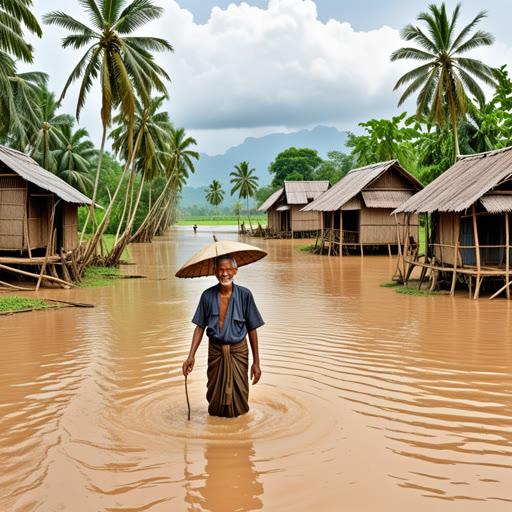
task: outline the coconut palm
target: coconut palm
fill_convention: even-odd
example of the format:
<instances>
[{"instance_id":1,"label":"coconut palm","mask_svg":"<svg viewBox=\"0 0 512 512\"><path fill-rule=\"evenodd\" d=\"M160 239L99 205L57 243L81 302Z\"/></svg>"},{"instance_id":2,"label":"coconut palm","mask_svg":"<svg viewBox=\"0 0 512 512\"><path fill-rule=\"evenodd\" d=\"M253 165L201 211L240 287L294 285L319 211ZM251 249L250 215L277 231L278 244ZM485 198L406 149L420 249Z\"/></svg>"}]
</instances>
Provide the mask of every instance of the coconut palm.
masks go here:
<instances>
[{"instance_id":1,"label":"coconut palm","mask_svg":"<svg viewBox=\"0 0 512 512\"><path fill-rule=\"evenodd\" d=\"M40 125L42 114L38 99L39 90L47 85L48 75L41 72L16 73L16 63L5 53L0 52L0 74L5 73L7 78L5 87L0 87L0 132L4 137L8 137L10 146L21 151L28 151L28 138L31 133L35 133ZM3 83L1 77L0 83Z\"/></svg>"},{"instance_id":2,"label":"coconut palm","mask_svg":"<svg viewBox=\"0 0 512 512\"><path fill-rule=\"evenodd\" d=\"M73 118L67 114L57 114L59 105L55 99L55 94L44 87L37 92L37 98L40 109L41 115L36 131L31 135L30 140L29 154L38 162L40 166L49 171L56 173L57 169L57 161L52 156L52 151L65 143L62 127L73 123Z\"/></svg>"},{"instance_id":3,"label":"coconut palm","mask_svg":"<svg viewBox=\"0 0 512 512\"><path fill-rule=\"evenodd\" d=\"M89 138L89 134L85 128L80 128L74 132L74 122L73 119L71 123L61 126L61 131L63 143L58 149L53 152L53 155L57 164L56 174L62 179L86 195L92 189L93 185L91 170L91 162L93 158L97 156L98 152L93 143Z\"/></svg>"},{"instance_id":4,"label":"coconut palm","mask_svg":"<svg viewBox=\"0 0 512 512\"><path fill-rule=\"evenodd\" d=\"M139 99L135 97L134 133L140 135L138 147L134 149L134 155L131 174L126 193L125 203L119 229L123 221L128 201L129 194L131 193L130 206L127 219L131 218L133 195L134 174L137 170L142 176L140 187L143 187L145 180L151 180L163 173L163 160L160 155L168 146L170 137L169 133L173 127L167 112L158 112L167 96L163 95L158 97L150 99L149 103L145 107ZM126 159L129 157L129 149L130 129L124 117L120 114L114 118L114 122L119 125L108 135L113 141L112 147L116 154Z\"/></svg>"},{"instance_id":5,"label":"coconut palm","mask_svg":"<svg viewBox=\"0 0 512 512\"><path fill-rule=\"evenodd\" d=\"M257 183L259 178L252 174L256 172L254 168L249 170L249 163L244 161L235 166L236 172L231 172L232 179L229 181L234 185L231 191L232 196L237 190L239 193L239 198L247 200L247 207L248 217L251 231L252 233L252 225L250 215L249 198L254 196L257 189Z\"/></svg>"},{"instance_id":6,"label":"coconut palm","mask_svg":"<svg viewBox=\"0 0 512 512\"><path fill-rule=\"evenodd\" d=\"M233 206L232 211L235 216L237 216L238 232L240 232L240 218L241 208L243 207L243 203L242 203L238 201L234 203L233 202L232 208Z\"/></svg>"},{"instance_id":7,"label":"coconut palm","mask_svg":"<svg viewBox=\"0 0 512 512\"><path fill-rule=\"evenodd\" d=\"M394 90L407 83L411 82L399 100L398 107L414 93L419 90L417 101L417 115L418 121L422 114L429 114L442 129L446 117L450 118L454 132L456 152L459 155L459 148L457 132L457 116L464 118L468 103L467 90L481 103L485 102L484 94L475 77L488 85L496 86L491 68L478 60L461 56L478 47L491 45L495 39L490 33L479 30L470 35L475 26L487 15L483 10L457 34L455 28L460 15L461 3L457 4L450 19L448 17L445 4L441 3L441 7L431 4L428 12L420 13L416 20L426 22L427 34L419 26L407 25L401 32L402 39L416 42L420 48L404 47L397 50L391 55L391 60L412 59L423 63L402 76L395 85Z\"/></svg>"},{"instance_id":8,"label":"coconut palm","mask_svg":"<svg viewBox=\"0 0 512 512\"><path fill-rule=\"evenodd\" d=\"M173 200L173 208L177 203L177 193L188 176L189 171L194 174L195 170L192 159L199 160L199 153L191 150L191 146L197 144L195 139L187 136L184 128L176 128L172 127L170 131L170 140L167 152L165 167L165 174L167 178L166 184L150 211L141 225L130 241L150 241L158 229L164 214ZM158 214L160 208L162 213Z\"/></svg>"},{"instance_id":9,"label":"coconut palm","mask_svg":"<svg viewBox=\"0 0 512 512\"><path fill-rule=\"evenodd\" d=\"M133 0L126 6L127 0L79 0L82 6L89 16L91 27L62 12L54 11L45 15L43 19L45 23L60 26L73 32L63 39L63 48L80 49L88 45L87 49L67 80L61 96L61 100L72 83L82 77L81 86L77 103L76 115L77 121L93 83L100 76L102 101L101 114L103 132L97 171L90 212L93 212L95 202L107 128L111 123L112 110L119 107L132 126L135 106L134 100L135 92L148 104L153 88L163 94L168 93L162 79L170 80L166 72L156 64L150 51L173 51L172 46L164 39L154 37L128 36L151 20L159 18L163 14L164 8L155 6L152 0ZM129 144L131 150L132 144L130 135Z\"/></svg>"},{"instance_id":10,"label":"coconut palm","mask_svg":"<svg viewBox=\"0 0 512 512\"><path fill-rule=\"evenodd\" d=\"M224 193L225 193L222 189L220 182L214 179L210 185L208 189L205 189L206 195L206 199L209 204L216 207L217 225L218 223L218 205L222 203L224 198Z\"/></svg>"},{"instance_id":11,"label":"coconut palm","mask_svg":"<svg viewBox=\"0 0 512 512\"><path fill-rule=\"evenodd\" d=\"M0 5L0 133L5 136L9 134L14 136L18 143L22 143L26 121L33 117L31 112L35 109L33 99L29 101L31 94L28 83L47 79L47 75L39 73L28 73L21 75L16 73L16 61L18 60L28 63L33 63L33 47L23 39L23 27L40 37L42 36L42 31L30 8L32 4L32 0L1 0Z\"/></svg>"}]
</instances>

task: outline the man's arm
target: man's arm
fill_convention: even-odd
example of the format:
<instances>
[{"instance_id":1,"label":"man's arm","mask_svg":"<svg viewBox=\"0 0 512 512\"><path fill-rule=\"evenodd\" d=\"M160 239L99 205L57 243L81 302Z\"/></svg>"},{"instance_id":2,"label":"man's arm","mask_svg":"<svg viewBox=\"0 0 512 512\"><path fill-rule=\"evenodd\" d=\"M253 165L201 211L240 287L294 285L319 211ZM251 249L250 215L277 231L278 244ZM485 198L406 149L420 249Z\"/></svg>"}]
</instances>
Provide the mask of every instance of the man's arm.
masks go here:
<instances>
[{"instance_id":1,"label":"man's arm","mask_svg":"<svg viewBox=\"0 0 512 512\"><path fill-rule=\"evenodd\" d=\"M192 372L195 362L195 355L200 344L204 333L204 328L196 326L193 334L191 346L188 358L182 365L183 374L186 376Z\"/></svg>"},{"instance_id":2,"label":"man's arm","mask_svg":"<svg viewBox=\"0 0 512 512\"><path fill-rule=\"evenodd\" d=\"M261 374L259 355L258 340L257 329L248 332L249 339L251 347L253 358L253 363L251 367L250 377L253 385L257 383L260 380Z\"/></svg>"}]
</instances>

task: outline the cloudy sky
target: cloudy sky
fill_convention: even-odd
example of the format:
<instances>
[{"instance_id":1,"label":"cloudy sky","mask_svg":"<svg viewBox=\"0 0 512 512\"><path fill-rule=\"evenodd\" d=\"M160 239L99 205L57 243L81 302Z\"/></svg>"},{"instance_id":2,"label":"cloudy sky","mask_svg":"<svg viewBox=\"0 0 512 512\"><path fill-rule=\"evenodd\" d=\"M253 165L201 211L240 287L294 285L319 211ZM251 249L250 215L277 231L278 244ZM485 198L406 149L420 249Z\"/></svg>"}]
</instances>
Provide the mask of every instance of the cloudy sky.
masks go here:
<instances>
[{"instance_id":1,"label":"cloudy sky","mask_svg":"<svg viewBox=\"0 0 512 512\"><path fill-rule=\"evenodd\" d=\"M357 124L372 118L388 118L401 112L396 107L400 92L393 92L394 85L403 72L411 68L412 62L391 63L388 56L403 44L399 34L404 25L415 22L417 14L427 9L429 1L409 0L390 3L381 1L323 0L153 0L166 9L163 17L147 25L139 34L163 37L173 45L176 53L156 56L170 76L168 109L176 126L183 126L197 139L199 152L218 154L252 136L260 136L276 132L288 132L323 124L357 132ZM509 24L512 13L512 3L504 0L465 0L462 6L461 27L485 7L489 16L478 26L495 34L496 44L471 54L493 66L507 64L512 74L512 36ZM60 95L63 85L84 51L63 50L60 44L67 30L43 25L43 40L31 39L37 50L33 68L50 74L50 89ZM34 11L39 20L49 11L63 11L89 25L89 20L77 0L34 0ZM91 90L80 124L87 128L94 141L99 145L101 127L99 118L100 102L97 90ZM69 89L62 110L75 112L78 90L77 86ZM447 5L451 13L457 3L448 0ZM406 109L412 113L415 104L407 104Z\"/></svg>"}]
</instances>

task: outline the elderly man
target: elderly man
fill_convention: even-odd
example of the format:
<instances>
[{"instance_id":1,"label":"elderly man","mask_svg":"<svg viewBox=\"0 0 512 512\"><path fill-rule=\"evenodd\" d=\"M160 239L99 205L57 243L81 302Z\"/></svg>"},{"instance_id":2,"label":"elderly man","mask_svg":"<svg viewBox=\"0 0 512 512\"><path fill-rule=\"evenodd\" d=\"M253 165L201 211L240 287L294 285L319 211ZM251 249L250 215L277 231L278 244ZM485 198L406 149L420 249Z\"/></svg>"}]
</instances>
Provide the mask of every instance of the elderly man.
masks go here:
<instances>
[{"instance_id":1,"label":"elderly man","mask_svg":"<svg viewBox=\"0 0 512 512\"><path fill-rule=\"evenodd\" d=\"M248 353L247 336L249 337L253 358L250 374L253 386L261 377L259 358L257 329L265 323L256 306L251 292L246 288L234 284L233 280L238 271L235 259L230 254L216 258L214 273L220 283L204 291L192 321L196 325L193 335L189 356L183 364L183 372L186 377L193 370L196 352L201 342L206 327L209 340L207 379L207 397L209 404L208 411L211 416L235 417L248 412L249 381L248 376Z\"/></svg>"}]
</instances>

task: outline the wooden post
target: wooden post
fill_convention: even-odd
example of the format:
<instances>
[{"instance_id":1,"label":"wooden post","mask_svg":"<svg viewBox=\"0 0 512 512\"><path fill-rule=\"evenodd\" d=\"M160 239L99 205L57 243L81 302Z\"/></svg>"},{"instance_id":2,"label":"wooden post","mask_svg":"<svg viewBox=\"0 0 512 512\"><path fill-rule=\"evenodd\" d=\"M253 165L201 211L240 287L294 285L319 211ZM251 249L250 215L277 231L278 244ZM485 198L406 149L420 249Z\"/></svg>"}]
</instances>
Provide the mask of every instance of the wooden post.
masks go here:
<instances>
[{"instance_id":1,"label":"wooden post","mask_svg":"<svg viewBox=\"0 0 512 512\"><path fill-rule=\"evenodd\" d=\"M61 260L62 272L64 279L65 280L71 283L72 280L67 267L67 263L66 256L62 247L61 246L60 254Z\"/></svg>"},{"instance_id":2,"label":"wooden post","mask_svg":"<svg viewBox=\"0 0 512 512\"><path fill-rule=\"evenodd\" d=\"M460 240L460 213L456 219L455 227L456 235L456 240L454 256L454 265L450 295L453 297L456 283L457 270L456 272L458 261L458 251Z\"/></svg>"},{"instance_id":3,"label":"wooden post","mask_svg":"<svg viewBox=\"0 0 512 512\"><path fill-rule=\"evenodd\" d=\"M332 248L333 242L333 237L334 215L334 209L331 214L331 226L330 233L329 250L328 254L330 257Z\"/></svg>"},{"instance_id":4,"label":"wooden post","mask_svg":"<svg viewBox=\"0 0 512 512\"><path fill-rule=\"evenodd\" d=\"M473 226L474 232L475 245L477 269L477 274L476 278L474 299L478 298L481 282L480 278L481 268L480 249L479 244L479 240L477 226L477 221L475 204L473 204L472 207Z\"/></svg>"},{"instance_id":5,"label":"wooden post","mask_svg":"<svg viewBox=\"0 0 512 512\"><path fill-rule=\"evenodd\" d=\"M472 283L473 279L471 275L470 274L468 281L469 294L469 298L472 298Z\"/></svg>"},{"instance_id":6,"label":"wooden post","mask_svg":"<svg viewBox=\"0 0 512 512\"><path fill-rule=\"evenodd\" d=\"M510 256L509 241L510 243L509 236L509 212L506 212L505 220L506 240L506 296L509 301L511 297L509 285L509 277L510 279L509 270L509 262Z\"/></svg>"},{"instance_id":7,"label":"wooden post","mask_svg":"<svg viewBox=\"0 0 512 512\"><path fill-rule=\"evenodd\" d=\"M400 260L402 256L402 250L401 243L400 230L398 218L397 214L395 214L395 221L397 229L397 246L398 250L397 261L397 269L401 274L400 267ZM402 280L403 278L403 273L402 275Z\"/></svg>"},{"instance_id":8,"label":"wooden post","mask_svg":"<svg viewBox=\"0 0 512 512\"><path fill-rule=\"evenodd\" d=\"M387 244L388 248L388 253L391 258L392 255L390 245L389 243Z\"/></svg>"},{"instance_id":9,"label":"wooden post","mask_svg":"<svg viewBox=\"0 0 512 512\"><path fill-rule=\"evenodd\" d=\"M47 240L46 254L43 263L41 267L41 271L37 282L35 291L38 291L44 274L49 256L51 251L53 247L53 235L54 231L53 228L55 213L55 203L52 197L52 210L50 219L49 236Z\"/></svg>"},{"instance_id":10,"label":"wooden post","mask_svg":"<svg viewBox=\"0 0 512 512\"><path fill-rule=\"evenodd\" d=\"M409 218L410 214L408 213L404 213L404 225L406 229L405 228L404 242L404 246L403 253L404 251L403 266L403 271L402 275L404 276L404 280L407 272L406 265L406 259L408 251L409 235ZM405 281L404 282L404 284L408 284Z\"/></svg>"},{"instance_id":11,"label":"wooden post","mask_svg":"<svg viewBox=\"0 0 512 512\"><path fill-rule=\"evenodd\" d=\"M341 207L340 208L340 249L339 247L340 252L339 256L342 257L343 238L343 221L342 216L343 218L343 213Z\"/></svg>"}]
</instances>

